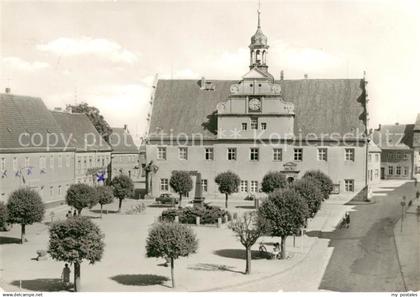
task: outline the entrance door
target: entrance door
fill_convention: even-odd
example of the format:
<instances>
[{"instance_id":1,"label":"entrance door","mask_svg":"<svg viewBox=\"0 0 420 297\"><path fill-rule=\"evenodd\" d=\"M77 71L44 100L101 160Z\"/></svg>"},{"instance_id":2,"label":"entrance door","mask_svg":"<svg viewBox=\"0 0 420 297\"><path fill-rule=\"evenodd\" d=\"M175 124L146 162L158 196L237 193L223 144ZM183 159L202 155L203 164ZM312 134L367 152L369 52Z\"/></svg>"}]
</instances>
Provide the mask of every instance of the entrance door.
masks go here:
<instances>
[{"instance_id":1,"label":"entrance door","mask_svg":"<svg viewBox=\"0 0 420 297\"><path fill-rule=\"evenodd\" d=\"M382 180L385 179L385 168L383 167L381 167L381 178Z\"/></svg>"}]
</instances>

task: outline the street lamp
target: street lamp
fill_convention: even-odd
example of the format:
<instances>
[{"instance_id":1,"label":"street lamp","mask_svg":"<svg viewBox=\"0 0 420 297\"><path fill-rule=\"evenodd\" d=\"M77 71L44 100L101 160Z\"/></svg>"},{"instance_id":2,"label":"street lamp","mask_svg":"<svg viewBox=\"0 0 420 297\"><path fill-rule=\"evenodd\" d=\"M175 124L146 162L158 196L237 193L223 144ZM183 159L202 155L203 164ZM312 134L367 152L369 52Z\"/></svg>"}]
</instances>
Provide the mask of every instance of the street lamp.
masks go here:
<instances>
[{"instance_id":1,"label":"street lamp","mask_svg":"<svg viewBox=\"0 0 420 297\"><path fill-rule=\"evenodd\" d=\"M402 202L401 200L400 204L402 208L401 224L401 228L400 232L403 232L403 225L404 215L404 211L406 203L406 201L405 203L406 198L404 195L402 198Z\"/></svg>"}]
</instances>

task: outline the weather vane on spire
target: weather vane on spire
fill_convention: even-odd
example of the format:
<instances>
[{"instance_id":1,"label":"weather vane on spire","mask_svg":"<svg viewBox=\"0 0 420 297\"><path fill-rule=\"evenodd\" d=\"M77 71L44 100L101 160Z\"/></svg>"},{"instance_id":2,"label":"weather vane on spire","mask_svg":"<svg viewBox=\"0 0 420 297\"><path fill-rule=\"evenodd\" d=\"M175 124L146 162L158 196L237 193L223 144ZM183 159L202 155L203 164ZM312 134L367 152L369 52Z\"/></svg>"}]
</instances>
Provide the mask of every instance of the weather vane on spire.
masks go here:
<instances>
[{"instance_id":1,"label":"weather vane on spire","mask_svg":"<svg viewBox=\"0 0 420 297\"><path fill-rule=\"evenodd\" d=\"M257 9L258 15L258 28L260 28L260 21L261 7L261 2L262 1L258 0L258 11Z\"/></svg>"}]
</instances>

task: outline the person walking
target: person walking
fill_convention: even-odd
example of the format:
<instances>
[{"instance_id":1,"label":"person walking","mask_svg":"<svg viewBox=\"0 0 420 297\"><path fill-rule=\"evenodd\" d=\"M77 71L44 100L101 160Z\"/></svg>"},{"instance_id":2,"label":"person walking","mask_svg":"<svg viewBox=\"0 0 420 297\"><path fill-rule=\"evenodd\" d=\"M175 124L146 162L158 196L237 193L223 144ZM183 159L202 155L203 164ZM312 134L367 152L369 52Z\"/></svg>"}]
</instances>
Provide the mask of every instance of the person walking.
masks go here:
<instances>
[{"instance_id":1,"label":"person walking","mask_svg":"<svg viewBox=\"0 0 420 297\"><path fill-rule=\"evenodd\" d=\"M62 272L61 277L62 280L66 287L67 286L68 286L70 282L70 274L71 272L70 267L69 269L67 262L64 267Z\"/></svg>"},{"instance_id":2,"label":"person walking","mask_svg":"<svg viewBox=\"0 0 420 297\"><path fill-rule=\"evenodd\" d=\"M73 215L75 218L77 216L77 212L78 211L74 210Z\"/></svg>"},{"instance_id":3,"label":"person walking","mask_svg":"<svg viewBox=\"0 0 420 297\"><path fill-rule=\"evenodd\" d=\"M350 222L350 215L348 211L346 214L345 221L346 219L346 228L349 228Z\"/></svg>"}]
</instances>

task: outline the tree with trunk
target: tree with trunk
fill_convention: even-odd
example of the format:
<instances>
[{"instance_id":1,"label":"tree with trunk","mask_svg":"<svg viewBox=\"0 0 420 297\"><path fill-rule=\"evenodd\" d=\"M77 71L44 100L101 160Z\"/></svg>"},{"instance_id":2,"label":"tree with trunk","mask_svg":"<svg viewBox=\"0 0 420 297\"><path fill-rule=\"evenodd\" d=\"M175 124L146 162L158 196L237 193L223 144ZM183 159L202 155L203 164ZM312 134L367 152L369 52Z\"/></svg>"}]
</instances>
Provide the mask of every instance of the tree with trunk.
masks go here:
<instances>
[{"instance_id":1,"label":"tree with trunk","mask_svg":"<svg viewBox=\"0 0 420 297\"><path fill-rule=\"evenodd\" d=\"M264 176L261 184L261 188L263 192L267 194L272 192L277 189L279 189L286 188L288 184L285 175L279 171L270 171Z\"/></svg>"},{"instance_id":2,"label":"tree with trunk","mask_svg":"<svg viewBox=\"0 0 420 297\"><path fill-rule=\"evenodd\" d=\"M230 223L229 227L237 236L242 245L245 247L246 255L246 263L245 274L251 274L251 262L252 256L251 251L251 247L255 244L259 237L263 235L266 227L264 221L259 217L257 212L253 211L254 212L245 212L242 216L235 220Z\"/></svg>"},{"instance_id":3,"label":"tree with trunk","mask_svg":"<svg viewBox=\"0 0 420 297\"><path fill-rule=\"evenodd\" d=\"M100 135L108 142L109 142L109 136L111 135L112 131L111 127L100 113L99 109L93 106L90 106L86 103L82 102L82 103L75 105L67 105L67 109L71 110L71 112L76 113L82 113L86 115L94 126Z\"/></svg>"},{"instance_id":4,"label":"tree with trunk","mask_svg":"<svg viewBox=\"0 0 420 297\"><path fill-rule=\"evenodd\" d=\"M240 183L240 179L238 175L237 174L230 171L226 171L226 172L221 173L216 176L215 181L219 188L218 188L220 193L225 194L225 207L228 208L228 197L233 193L238 192L238 190Z\"/></svg>"},{"instance_id":5,"label":"tree with trunk","mask_svg":"<svg viewBox=\"0 0 420 297\"><path fill-rule=\"evenodd\" d=\"M319 170L306 171L302 178L304 179L310 177L316 180L319 184L320 189L323 194L323 199L328 199L333 189L333 183L330 177L326 175L326 174Z\"/></svg>"},{"instance_id":6,"label":"tree with trunk","mask_svg":"<svg viewBox=\"0 0 420 297\"><path fill-rule=\"evenodd\" d=\"M193 187L193 183L192 179L190 175L187 171L173 171L170 180L170 185L175 192L179 194L179 206L182 206L182 197L187 195L192 189Z\"/></svg>"},{"instance_id":7,"label":"tree with trunk","mask_svg":"<svg viewBox=\"0 0 420 297\"><path fill-rule=\"evenodd\" d=\"M98 201L99 205L100 203L101 219L102 217L103 209L103 205L110 204L113 202L114 197L112 188L108 186L98 186L94 189L96 189L96 193Z\"/></svg>"},{"instance_id":8,"label":"tree with trunk","mask_svg":"<svg viewBox=\"0 0 420 297\"><path fill-rule=\"evenodd\" d=\"M273 236L277 236L281 237L281 257L283 260L286 256L286 242L287 236L296 235L304 225L305 225L308 211L308 207L305 200L297 191L292 188L288 188L283 190L277 190L269 194L268 199L265 200L258 211L260 216L265 222L269 233Z\"/></svg>"},{"instance_id":9,"label":"tree with trunk","mask_svg":"<svg viewBox=\"0 0 420 297\"><path fill-rule=\"evenodd\" d=\"M180 257L186 257L198 250L198 242L195 234L190 227L177 223L160 223L154 225L149 232L146 245L146 251L147 257L161 257L170 259L172 287L175 288L174 269L174 261Z\"/></svg>"},{"instance_id":10,"label":"tree with trunk","mask_svg":"<svg viewBox=\"0 0 420 297\"><path fill-rule=\"evenodd\" d=\"M26 239L25 234L26 236L26 225L30 225L36 222L41 222L44 216L45 212L45 208L41 198L39 194L35 190L25 187L26 188L21 188L12 192L8 200L7 204L8 222L11 223L21 224L21 241L22 245Z\"/></svg>"},{"instance_id":11,"label":"tree with trunk","mask_svg":"<svg viewBox=\"0 0 420 297\"><path fill-rule=\"evenodd\" d=\"M120 175L114 177L111 182L111 188L112 186L114 196L118 199L119 199L119 203L118 212L122 211L121 210L122 205L122 201L126 198L132 197L134 193L134 186L132 181L131 178L125 175Z\"/></svg>"},{"instance_id":12,"label":"tree with trunk","mask_svg":"<svg viewBox=\"0 0 420 297\"><path fill-rule=\"evenodd\" d=\"M81 264L85 259L91 264L101 260L104 250L104 236L99 227L88 218L76 216L78 217L72 217L66 220L53 223L50 228L50 235L48 252L51 256L55 260L74 264L74 288L75 292L80 291L81 287L80 281L81 273Z\"/></svg>"},{"instance_id":13,"label":"tree with trunk","mask_svg":"<svg viewBox=\"0 0 420 297\"><path fill-rule=\"evenodd\" d=\"M84 208L90 208L94 206L98 203L98 197L95 188L86 184L78 183L80 184L72 184L68 189L66 195L66 203L70 206L74 207L78 212L79 216Z\"/></svg>"},{"instance_id":14,"label":"tree with trunk","mask_svg":"<svg viewBox=\"0 0 420 297\"><path fill-rule=\"evenodd\" d=\"M308 217L314 217L319 210L324 197L319 185L321 185L314 178L309 177L302 179L298 180L293 184L293 188L303 197L306 202L308 206Z\"/></svg>"}]
</instances>

